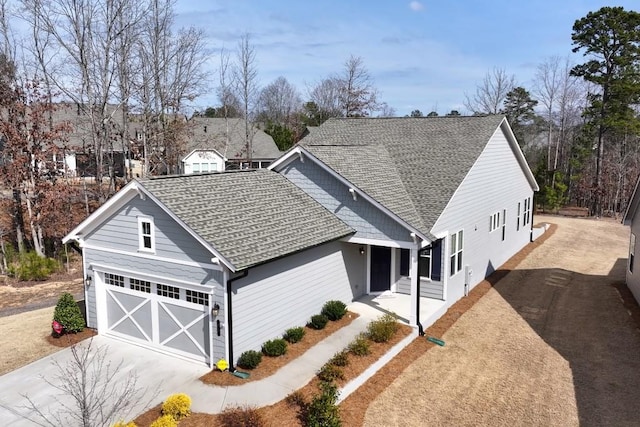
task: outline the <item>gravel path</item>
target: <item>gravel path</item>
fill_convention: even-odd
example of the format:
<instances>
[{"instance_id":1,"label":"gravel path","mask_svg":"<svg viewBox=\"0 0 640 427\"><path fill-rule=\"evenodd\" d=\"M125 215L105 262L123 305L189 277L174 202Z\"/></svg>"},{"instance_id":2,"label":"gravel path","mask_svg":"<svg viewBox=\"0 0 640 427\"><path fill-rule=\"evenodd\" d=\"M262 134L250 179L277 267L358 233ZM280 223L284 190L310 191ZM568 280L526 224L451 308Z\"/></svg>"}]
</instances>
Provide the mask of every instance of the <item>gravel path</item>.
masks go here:
<instances>
[{"instance_id":1,"label":"gravel path","mask_svg":"<svg viewBox=\"0 0 640 427\"><path fill-rule=\"evenodd\" d=\"M444 336L446 346L432 349L414 362L369 406L365 418L365 426L389 425L524 426L554 425L569 426L639 425L638 396L640 388L640 333L622 304L619 292L610 284L624 280L629 229L611 221L536 217L537 221L549 221L560 225L555 234L536 250L463 316Z\"/></svg>"}]
</instances>

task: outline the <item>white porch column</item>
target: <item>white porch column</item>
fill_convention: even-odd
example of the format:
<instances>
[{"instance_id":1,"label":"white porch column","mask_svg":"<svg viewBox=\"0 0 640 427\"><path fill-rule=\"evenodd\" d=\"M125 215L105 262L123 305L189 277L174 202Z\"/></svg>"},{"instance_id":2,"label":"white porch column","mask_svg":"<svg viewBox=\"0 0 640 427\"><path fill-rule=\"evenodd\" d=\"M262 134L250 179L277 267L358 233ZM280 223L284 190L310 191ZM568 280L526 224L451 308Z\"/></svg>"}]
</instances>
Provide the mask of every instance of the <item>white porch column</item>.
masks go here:
<instances>
[{"instance_id":1,"label":"white porch column","mask_svg":"<svg viewBox=\"0 0 640 427\"><path fill-rule=\"evenodd\" d=\"M411 300L411 304L410 325L417 325L418 317L417 309L418 310L417 298L419 291L419 283L420 279L418 275L418 248L410 248L410 273L411 285L410 290Z\"/></svg>"}]
</instances>

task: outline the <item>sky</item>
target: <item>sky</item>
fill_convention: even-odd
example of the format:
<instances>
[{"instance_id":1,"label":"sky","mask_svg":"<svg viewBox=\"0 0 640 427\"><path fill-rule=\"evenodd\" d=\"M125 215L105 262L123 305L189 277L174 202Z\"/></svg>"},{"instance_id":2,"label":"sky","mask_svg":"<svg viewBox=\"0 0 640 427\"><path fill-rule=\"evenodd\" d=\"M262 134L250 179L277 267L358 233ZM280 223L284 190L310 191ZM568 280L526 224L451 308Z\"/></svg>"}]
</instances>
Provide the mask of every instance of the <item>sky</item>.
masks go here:
<instances>
[{"instance_id":1,"label":"sky","mask_svg":"<svg viewBox=\"0 0 640 427\"><path fill-rule=\"evenodd\" d=\"M623 0L616 2L584 0L383 0L325 0L319 1L279 0L176 0L177 26L195 26L204 29L211 55L210 66L213 76L217 71L220 49L235 50L242 34L248 33L255 50L259 85L263 87L282 75L297 87L305 100L309 87L323 78L340 71L350 55L360 56L380 93L380 99L395 109L397 115L405 115L418 108L426 115L430 110L445 114L453 109L468 114L463 104L466 94L471 95L489 70L498 67L515 76L517 83L529 89L537 66L552 56L558 55L579 63L584 59L580 53L571 53L571 31L575 21L604 6L622 6L628 10L640 6L639 0ZM213 91L195 102L199 108L218 104ZM213 77L212 89L217 85Z\"/></svg>"}]
</instances>

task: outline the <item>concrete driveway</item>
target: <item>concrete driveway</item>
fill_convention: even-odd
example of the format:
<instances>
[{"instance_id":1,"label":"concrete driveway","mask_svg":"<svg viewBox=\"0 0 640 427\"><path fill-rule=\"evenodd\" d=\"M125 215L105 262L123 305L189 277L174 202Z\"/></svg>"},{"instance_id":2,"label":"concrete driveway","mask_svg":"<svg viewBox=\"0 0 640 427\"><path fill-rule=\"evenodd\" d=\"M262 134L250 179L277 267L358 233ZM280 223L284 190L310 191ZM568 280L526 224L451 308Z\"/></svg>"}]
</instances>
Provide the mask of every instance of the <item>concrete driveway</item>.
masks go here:
<instances>
[{"instance_id":1,"label":"concrete driveway","mask_svg":"<svg viewBox=\"0 0 640 427\"><path fill-rule=\"evenodd\" d=\"M114 339L102 336L95 336L92 345L93 350L103 349L106 356L104 368L101 373L102 378L106 377L107 365L113 370L122 362L114 377L112 384L115 388L115 393L98 393L104 395L111 395L111 399L119 397L122 386L128 378L137 377L138 403L132 407L130 413L118 413L116 417L128 420L141 413L147 408L159 404L169 394L180 392L210 370L203 364L181 360ZM56 364L65 368L71 367L72 351L67 348L39 360L0 377L0 424L8 426L24 426L49 425L29 409L28 397L53 425L57 425L55 415L64 409L63 404L74 409L74 400L68 395L52 385L61 386L65 383L60 379L62 372L57 369ZM86 341L80 345L87 345Z\"/></svg>"},{"instance_id":2,"label":"concrete driveway","mask_svg":"<svg viewBox=\"0 0 640 427\"><path fill-rule=\"evenodd\" d=\"M369 405L364 425L499 426L623 426L640 425L640 333L636 324L623 304L619 291L612 285L624 281L630 229L612 221L537 217L535 222L545 220L559 224L556 233L535 250L459 319L444 336L447 346L433 348L413 363L382 393Z\"/></svg>"}]
</instances>

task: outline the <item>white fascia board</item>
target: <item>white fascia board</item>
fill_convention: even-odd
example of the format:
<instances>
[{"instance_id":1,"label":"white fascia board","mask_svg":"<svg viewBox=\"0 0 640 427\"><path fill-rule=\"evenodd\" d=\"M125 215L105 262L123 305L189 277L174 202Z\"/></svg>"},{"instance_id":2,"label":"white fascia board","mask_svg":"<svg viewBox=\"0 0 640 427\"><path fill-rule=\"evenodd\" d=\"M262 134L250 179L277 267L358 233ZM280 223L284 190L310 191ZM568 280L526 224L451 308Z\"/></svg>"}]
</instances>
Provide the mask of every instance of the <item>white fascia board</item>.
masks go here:
<instances>
[{"instance_id":1,"label":"white fascia board","mask_svg":"<svg viewBox=\"0 0 640 427\"><path fill-rule=\"evenodd\" d=\"M278 173L280 169L288 164L299 156L300 156L301 150L300 146L296 145L290 149L277 159L270 164L267 168L269 170L274 170Z\"/></svg>"},{"instance_id":2,"label":"white fascia board","mask_svg":"<svg viewBox=\"0 0 640 427\"><path fill-rule=\"evenodd\" d=\"M507 139L523 171L533 190L534 191L539 191L539 187L522 151L512 130L505 116L502 121L499 128L504 132Z\"/></svg>"},{"instance_id":3,"label":"white fascia board","mask_svg":"<svg viewBox=\"0 0 640 427\"><path fill-rule=\"evenodd\" d=\"M348 188L353 188L356 194L362 197L381 211L390 217L399 224L411 232L415 233L418 237L424 241L431 242L431 239L409 224L366 193L324 163L308 151L301 147L296 147L300 150L299 155L312 160L319 166L338 180Z\"/></svg>"},{"instance_id":4,"label":"white fascia board","mask_svg":"<svg viewBox=\"0 0 640 427\"><path fill-rule=\"evenodd\" d=\"M71 240L82 241L84 236L91 232L101 223L114 213L122 206L134 197L140 194L140 185L137 180L133 180L126 185L122 189L86 218L62 239L63 244L67 243Z\"/></svg>"},{"instance_id":5,"label":"white fascia board","mask_svg":"<svg viewBox=\"0 0 640 427\"><path fill-rule=\"evenodd\" d=\"M636 182L636 183L630 200L623 217L622 223L625 225L631 225L633 219L636 213L638 206L638 199L640 196L639 192L640 182L640 176Z\"/></svg>"}]
</instances>

